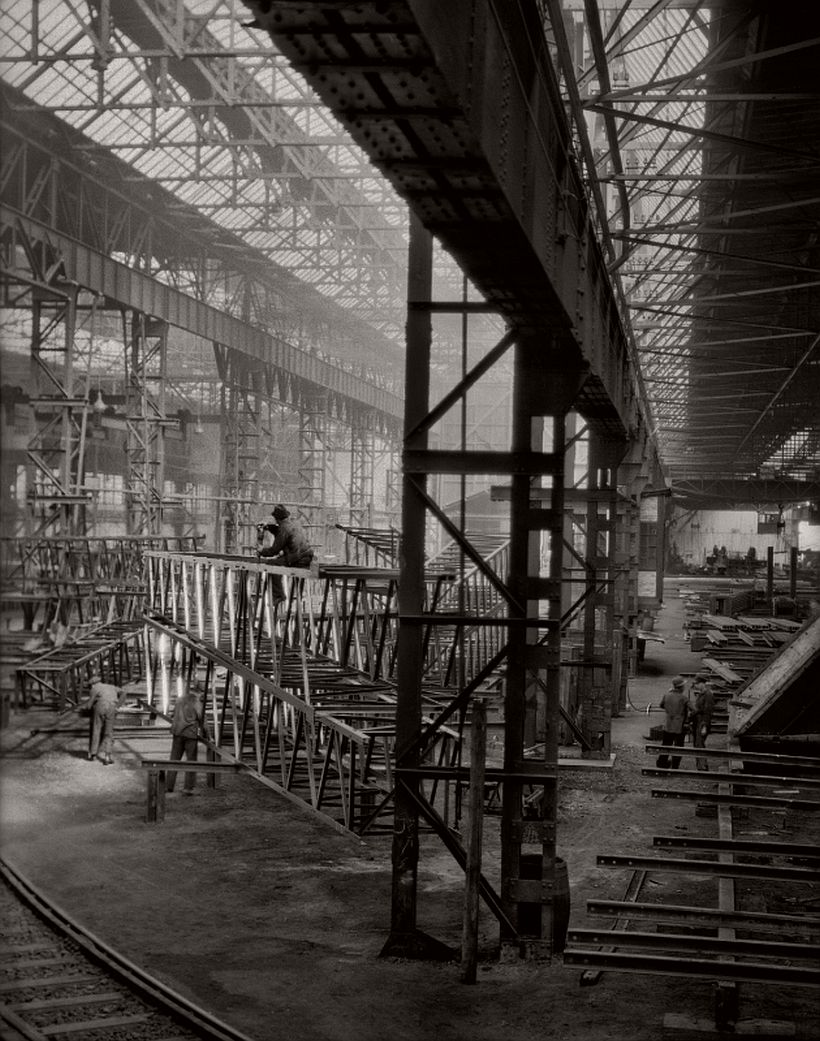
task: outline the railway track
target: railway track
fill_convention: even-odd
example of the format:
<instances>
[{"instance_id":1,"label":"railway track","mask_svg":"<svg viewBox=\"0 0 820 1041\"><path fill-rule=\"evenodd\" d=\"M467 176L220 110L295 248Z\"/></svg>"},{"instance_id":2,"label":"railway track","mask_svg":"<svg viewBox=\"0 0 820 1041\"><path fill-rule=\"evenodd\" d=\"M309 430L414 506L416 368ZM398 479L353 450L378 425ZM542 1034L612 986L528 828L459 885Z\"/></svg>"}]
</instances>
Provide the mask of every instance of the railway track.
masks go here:
<instances>
[{"instance_id":1,"label":"railway track","mask_svg":"<svg viewBox=\"0 0 820 1041\"><path fill-rule=\"evenodd\" d=\"M73 921L4 861L0 861L0 915L3 925L0 947L0 1041L44 1041L54 1038L70 1041L252 1041L151 977Z\"/></svg>"}]
</instances>

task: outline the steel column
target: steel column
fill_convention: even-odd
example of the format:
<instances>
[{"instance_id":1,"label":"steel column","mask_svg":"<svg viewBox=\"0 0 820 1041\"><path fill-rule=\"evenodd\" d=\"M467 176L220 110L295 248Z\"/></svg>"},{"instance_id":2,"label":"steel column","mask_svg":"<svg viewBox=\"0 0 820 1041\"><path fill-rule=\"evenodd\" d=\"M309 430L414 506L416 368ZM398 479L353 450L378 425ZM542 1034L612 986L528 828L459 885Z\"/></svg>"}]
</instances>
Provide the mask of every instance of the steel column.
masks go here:
<instances>
[{"instance_id":1,"label":"steel column","mask_svg":"<svg viewBox=\"0 0 820 1041\"><path fill-rule=\"evenodd\" d=\"M125 330L126 407L128 483L126 489L126 522L128 535L158 535L162 529L162 508L164 493L164 427L168 422L164 409L168 326L166 322L135 311L130 315L130 329ZM123 310L123 324L128 325L127 313Z\"/></svg>"},{"instance_id":2,"label":"steel column","mask_svg":"<svg viewBox=\"0 0 820 1041\"><path fill-rule=\"evenodd\" d=\"M396 766L414 768L420 766L421 718L421 693L424 664L423 630L403 620L403 616L418 616L423 613L425 598L424 568L426 507L422 493L427 485L425 474L409 475L405 470L402 482L402 542L399 593L400 626L397 665ZM432 237L423 227L419 218L411 214L409 251L405 413L405 450L426 450L428 443L428 429L414 430L428 412L430 400L430 371L432 328L430 310L413 305L429 303L432 291ZM383 953L414 953L424 946L417 934L417 894L419 847L419 813L417 801L421 781L414 776L399 776L395 793L391 932Z\"/></svg>"},{"instance_id":3,"label":"steel column","mask_svg":"<svg viewBox=\"0 0 820 1041\"><path fill-rule=\"evenodd\" d=\"M545 462L538 473L511 473L510 619L540 619L547 633L542 636L528 626L512 626L509 633L504 708L505 729L504 768L511 776L531 770L552 778L544 784L540 798L529 803L530 820L524 821L523 782L512 777L503 786L501 833L502 901L505 912L520 934L513 937L502 924L501 947L538 957L549 957L560 941L555 931L557 762L560 709L560 634L564 493L565 428L567 414L585 379L578 370L549 369L550 354L557 345L523 337L516 345L513 403L513 454L521 457L542 451ZM538 715L543 719L543 753L538 761L525 757L525 745L533 743Z\"/></svg>"}]
</instances>

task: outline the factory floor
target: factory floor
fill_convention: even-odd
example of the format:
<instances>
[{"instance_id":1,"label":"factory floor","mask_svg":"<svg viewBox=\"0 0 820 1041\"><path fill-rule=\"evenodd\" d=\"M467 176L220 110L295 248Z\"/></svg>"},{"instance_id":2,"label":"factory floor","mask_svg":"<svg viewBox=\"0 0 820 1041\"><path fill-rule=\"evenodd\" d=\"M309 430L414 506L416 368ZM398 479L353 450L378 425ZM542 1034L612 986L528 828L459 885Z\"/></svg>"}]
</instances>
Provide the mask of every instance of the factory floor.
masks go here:
<instances>
[{"instance_id":1,"label":"factory floor","mask_svg":"<svg viewBox=\"0 0 820 1041\"><path fill-rule=\"evenodd\" d=\"M495 920L481 907L481 959L476 985L463 984L458 962L413 961L379 957L389 930L391 891L390 837L360 838L335 832L303 810L241 775L221 775L214 790L200 779L191 799L178 790L168 798L166 819L160 824L146 824L146 775L138 766L145 747L117 739L113 766L87 761L82 721L34 709L15 714L2 734L1 856L101 939L257 1041L529 1041L533 1039L653 1041L674 1034L663 1031L664 1016L676 1011L707 1021L713 1014L714 991L706 981L607 972L596 986L579 986L581 971L555 956L550 963L495 960ZM673 674L696 671L699 661L683 635L683 603L671 589L654 625L666 643L649 643L639 675L629 682L629 708L612 722L613 763L595 767L561 767L558 821L558 852L567 861L571 894L571 926L586 926L586 900L592 897L620 899L631 872L598 868L595 857L602 853L650 854L653 833L713 834L716 822L697 816L691 803L650 798L651 780L641 776L649 728L662 722L657 705ZM423 836L418 891L418 928L453 947L460 944L464 876L434 836ZM743 986L741 1012L745 1020L792 1023L798 1038L820 1037L820 1015L813 991ZM497 818L487 817L485 872L497 887ZM679 875L659 882L669 903L698 902Z\"/></svg>"}]
</instances>

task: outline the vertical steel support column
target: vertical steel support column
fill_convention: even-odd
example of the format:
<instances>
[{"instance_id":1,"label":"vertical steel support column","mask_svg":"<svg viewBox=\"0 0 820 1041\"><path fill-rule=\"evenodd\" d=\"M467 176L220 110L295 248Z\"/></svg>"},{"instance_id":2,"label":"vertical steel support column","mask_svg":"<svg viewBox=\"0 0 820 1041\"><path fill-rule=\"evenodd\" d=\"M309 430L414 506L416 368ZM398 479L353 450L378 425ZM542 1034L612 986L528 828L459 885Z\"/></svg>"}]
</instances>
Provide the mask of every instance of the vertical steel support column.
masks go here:
<instances>
[{"instance_id":1,"label":"vertical steel support column","mask_svg":"<svg viewBox=\"0 0 820 1041\"><path fill-rule=\"evenodd\" d=\"M396 768L420 766L421 694L424 658L422 627L404 622L403 617L421 615L424 609L425 589L424 579L426 508L418 489L425 490L426 478L422 475L410 476L404 473L402 481L402 533L400 575L398 595L400 621L397 665ZM432 325L429 307L432 291L432 237L411 210L410 223L404 429L404 450L427 449L428 437L426 430L411 437L407 436L429 410ZM419 849L418 828L419 814L415 798L419 783L418 778L399 775L396 786L392 856L393 867L391 933L383 953L410 956L423 946L417 931L417 888Z\"/></svg>"},{"instance_id":2,"label":"vertical steel support column","mask_svg":"<svg viewBox=\"0 0 820 1041\"><path fill-rule=\"evenodd\" d=\"M586 542L584 554L586 588L583 615L583 638L582 661L579 678L580 718L581 728L587 743L583 750L584 758L596 759L608 756L610 740L610 708L606 694L605 666L601 654L600 608L604 599L599 589L602 576L599 541L601 530L599 510L600 492L599 438L592 431L589 438L586 507Z\"/></svg>"},{"instance_id":3,"label":"vertical steel support column","mask_svg":"<svg viewBox=\"0 0 820 1041\"><path fill-rule=\"evenodd\" d=\"M162 506L164 490L164 444L166 367L168 324L135 311L131 314L131 326L125 337L127 455L128 475L126 489L126 530L131 535L162 534Z\"/></svg>"},{"instance_id":4,"label":"vertical steel support column","mask_svg":"<svg viewBox=\"0 0 820 1041\"><path fill-rule=\"evenodd\" d=\"M78 529L80 517L77 506L82 499L83 460L86 408L74 398L74 365L78 286L57 280L51 288L35 286L32 293L31 374L31 397L37 400L33 407L38 429L28 445L27 489L32 513L28 514L28 534L40 533L70 535L84 533ZM62 334L58 341L51 334L61 326Z\"/></svg>"},{"instance_id":5,"label":"vertical steel support column","mask_svg":"<svg viewBox=\"0 0 820 1041\"><path fill-rule=\"evenodd\" d=\"M510 565L509 587L517 606L510 605L510 618L522 621L538 617L548 623L540 630L519 624L510 626L505 695L504 771L519 777L527 772L548 776L539 800L534 800L525 821L523 800L524 781L506 778L503 786L501 832L502 901L507 915L523 938L523 948L502 929L501 947L526 956L547 957L563 946L556 904L558 868L556 845L557 772L560 707L561 586L563 551L565 436L566 418L584 378L578 371L546 370L550 347L557 354L559 346L524 340L516 346L512 452L522 457L545 452L545 432L550 442L540 464L519 467L512 475ZM543 701L543 755L540 761L524 757L526 744L534 735L539 696ZM526 846L539 852L526 854Z\"/></svg>"},{"instance_id":6,"label":"vertical steel support column","mask_svg":"<svg viewBox=\"0 0 820 1041\"><path fill-rule=\"evenodd\" d=\"M663 591L665 574L667 550L667 496L662 494L657 497L658 508L657 519L656 591L656 598L659 604L663 602Z\"/></svg>"},{"instance_id":7,"label":"vertical steel support column","mask_svg":"<svg viewBox=\"0 0 820 1041\"><path fill-rule=\"evenodd\" d=\"M389 515L398 515L401 507L401 467L398 452L390 450L391 459L386 471L386 490L385 494L386 508Z\"/></svg>"},{"instance_id":8,"label":"vertical steel support column","mask_svg":"<svg viewBox=\"0 0 820 1041\"><path fill-rule=\"evenodd\" d=\"M221 413L223 456L221 465L222 481L227 497L223 504L218 543L223 552L241 554L246 543L252 542L251 533L253 521L249 511L259 503L258 487L260 428L259 396L253 382L253 371L245 355L230 348L217 348L216 353L219 373L222 379L221 398Z\"/></svg>"},{"instance_id":9,"label":"vertical steel support column","mask_svg":"<svg viewBox=\"0 0 820 1041\"><path fill-rule=\"evenodd\" d=\"M327 393L305 393L302 397L299 414L300 434L299 491L300 503L306 507L324 507L327 502L327 490L328 414L329 402Z\"/></svg>"},{"instance_id":10,"label":"vertical steel support column","mask_svg":"<svg viewBox=\"0 0 820 1041\"><path fill-rule=\"evenodd\" d=\"M615 471L626 446L603 438L596 431L590 431L589 447L586 552L588 591L584 612L584 648L580 687L582 710L581 726L589 746L582 751L585 758L607 758L611 749L611 717L618 712L618 693L615 680L621 675L615 661L615 560L616 498Z\"/></svg>"},{"instance_id":11,"label":"vertical steel support column","mask_svg":"<svg viewBox=\"0 0 820 1041\"><path fill-rule=\"evenodd\" d=\"M357 411L352 414L351 431L350 513L350 522L353 526L372 527L372 510L374 498L375 442L374 416L372 412Z\"/></svg>"},{"instance_id":12,"label":"vertical steel support column","mask_svg":"<svg viewBox=\"0 0 820 1041\"><path fill-rule=\"evenodd\" d=\"M639 610L638 586L640 511L638 497L630 498L623 506L623 534L624 552L626 559L627 575L625 580L624 615L626 646L627 676L635 676L637 671L637 625ZM625 703L619 707L625 708Z\"/></svg>"}]
</instances>

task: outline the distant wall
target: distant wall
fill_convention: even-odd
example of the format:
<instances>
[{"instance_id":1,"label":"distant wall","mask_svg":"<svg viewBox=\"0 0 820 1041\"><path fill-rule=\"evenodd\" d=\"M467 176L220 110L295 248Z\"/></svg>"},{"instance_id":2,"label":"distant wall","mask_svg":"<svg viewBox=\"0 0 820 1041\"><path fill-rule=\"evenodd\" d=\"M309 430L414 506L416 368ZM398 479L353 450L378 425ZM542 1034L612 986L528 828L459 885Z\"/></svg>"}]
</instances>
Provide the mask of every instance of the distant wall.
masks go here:
<instances>
[{"instance_id":1,"label":"distant wall","mask_svg":"<svg viewBox=\"0 0 820 1041\"><path fill-rule=\"evenodd\" d=\"M714 546L725 547L729 555L745 557L750 548L755 548L758 560L765 560L770 546L775 549L775 564L787 564L791 547L797 544L797 528L792 519L792 510L785 510L783 516L785 525L780 533L758 533L758 513L754 511L719 511L715 510L685 511L675 508L669 530L668 543L671 552L673 546L685 563L697 567L704 565Z\"/></svg>"}]
</instances>

